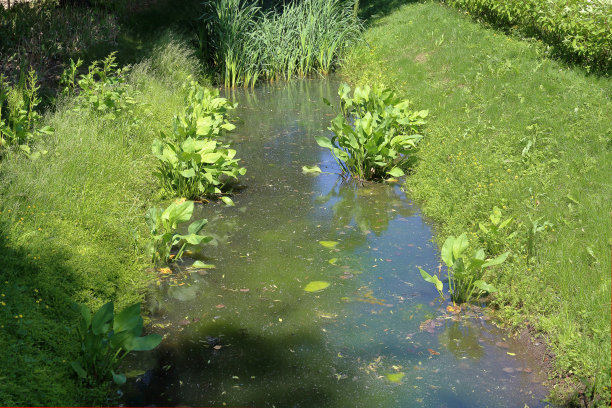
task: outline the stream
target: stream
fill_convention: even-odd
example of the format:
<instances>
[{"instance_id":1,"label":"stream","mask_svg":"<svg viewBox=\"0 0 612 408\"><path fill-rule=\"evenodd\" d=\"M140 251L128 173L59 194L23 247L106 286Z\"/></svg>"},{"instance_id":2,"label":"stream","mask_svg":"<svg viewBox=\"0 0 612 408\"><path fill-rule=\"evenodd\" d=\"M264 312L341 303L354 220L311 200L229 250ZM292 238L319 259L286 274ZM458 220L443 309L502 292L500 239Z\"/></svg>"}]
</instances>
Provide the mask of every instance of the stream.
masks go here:
<instances>
[{"instance_id":1,"label":"stream","mask_svg":"<svg viewBox=\"0 0 612 408\"><path fill-rule=\"evenodd\" d=\"M315 144L314 135L331 133L326 129L336 113L321 101L324 97L337 104L337 82L326 80L306 80L227 92L226 96L239 104L233 115L241 121L229 137L247 173L240 182L246 187L232 197L236 205L230 208L219 202L199 206L194 216L210 220L203 231L216 237L212 245L203 246L202 252L185 257L173 274L161 276L146 305L152 313L152 331L165 335L157 350L133 354L125 364L132 373L121 401L128 406L142 406L375 407L543 407L548 393L542 383L547 379L529 351L493 325L479 307L465 308L458 316L446 311L447 303L438 302L435 288L421 279L418 266L431 273L439 270L439 252L432 240L432 228L422 217L417 206L406 197L397 183L355 185L341 182L338 167L328 151ZM315 293L303 290L312 281L328 282L329 286ZM323 174L302 174L303 165L320 165ZM196 270L188 267L196 259L216 267Z\"/></svg>"}]
</instances>

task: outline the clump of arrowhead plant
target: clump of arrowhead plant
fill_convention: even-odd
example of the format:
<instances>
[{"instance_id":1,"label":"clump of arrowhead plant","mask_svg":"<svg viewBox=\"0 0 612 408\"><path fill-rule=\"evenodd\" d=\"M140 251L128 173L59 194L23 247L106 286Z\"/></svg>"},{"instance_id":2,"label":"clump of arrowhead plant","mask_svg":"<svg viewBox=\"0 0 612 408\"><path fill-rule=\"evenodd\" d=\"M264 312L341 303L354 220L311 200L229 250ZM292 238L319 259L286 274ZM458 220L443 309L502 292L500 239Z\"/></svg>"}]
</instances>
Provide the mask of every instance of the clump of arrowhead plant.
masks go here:
<instances>
[{"instance_id":1,"label":"clump of arrowhead plant","mask_svg":"<svg viewBox=\"0 0 612 408\"><path fill-rule=\"evenodd\" d=\"M497 257L490 259L485 259L485 253L483 248L478 249L470 256L467 252L469 245L467 234L463 233L459 237L449 236L446 240L442 248L441 253L442 260L447 265L449 291L451 299L454 303L463 303L472 301L476 301L484 294L497 292L496 288L483 280L483 276L485 268L503 263L509 255L509 251ZM425 281L434 284L441 297L444 298L444 285L437 275L431 275L419 267L421 275Z\"/></svg>"},{"instance_id":2,"label":"clump of arrowhead plant","mask_svg":"<svg viewBox=\"0 0 612 408\"><path fill-rule=\"evenodd\" d=\"M315 136L317 143L321 146L329 149L340 167L343 175L357 178L361 180L383 179L391 177L399 177L404 175L412 160L417 144L423 137L420 132L428 115L428 110L412 111L408 100L401 100L393 91L372 89L368 86L355 88L352 97L350 93L351 89L347 84L341 84L338 93L340 100L340 112L331 122L330 130L335 134L331 139L323 135ZM329 105L329 101L323 100Z\"/></svg>"}]
</instances>

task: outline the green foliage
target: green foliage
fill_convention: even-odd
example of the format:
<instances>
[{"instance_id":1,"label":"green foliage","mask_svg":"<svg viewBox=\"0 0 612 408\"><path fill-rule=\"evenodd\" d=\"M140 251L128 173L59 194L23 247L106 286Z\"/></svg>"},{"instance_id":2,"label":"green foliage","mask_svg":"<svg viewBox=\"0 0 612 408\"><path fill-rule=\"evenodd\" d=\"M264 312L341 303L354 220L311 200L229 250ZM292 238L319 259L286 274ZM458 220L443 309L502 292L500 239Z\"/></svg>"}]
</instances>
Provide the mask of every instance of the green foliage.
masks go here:
<instances>
[{"instance_id":1,"label":"green foliage","mask_svg":"<svg viewBox=\"0 0 612 408\"><path fill-rule=\"evenodd\" d=\"M132 351L148 351L158 346L163 338L157 334L151 334L141 337L143 326L143 320L140 313L140 302L128 307L118 314L114 314L114 302L107 302L93 316L88 306L84 304L80 305L80 313L81 317L78 332L81 343L81 355L80 361L74 361L70 364L79 377L92 385L106 381L112 378L116 384L121 385L126 382L126 376L115 372L124 358Z\"/></svg>"},{"instance_id":2,"label":"green foliage","mask_svg":"<svg viewBox=\"0 0 612 408\"><path fill-rule=\"evenodd\" d=\"M186 95L181 82L173 79L198 74L191 69L199 63L193 56L185 66L163 65L169 63L153 54L150 59L134 65L125 81L134 88L133 98L137 101L129 118L122 114L114 121L85 109L74 111L69 99L60 99L57 107L45 115L42 124L55 128L54 137L39 137L32 146L33 151L49 150L35 162L21 154L6 154L0 162L0 289L6 306L0 308L0 325L4 325L0 339L0 372L9 374L0 383L0 400L7 405L45 406L50 405L117 405L116 399L109 400L109 382L92 387L77 378L68 362L77 359L81 344L78 337L69 330L78 317L71 304L84 302L94 311L111 299L118 311L141 300L152 277L147 270L151 263L144 250L148 240L149 231L143 219L150 206L157 180L151 175L151 143L161 132L168 129L174 114L183 108ZM181 54L175 42L153 48L169 55ZM132 132L132 144L121 143L120 135ZM169 68L178 69L175 76L165 75Z\"/></svg>"},{"instance_id":3,"label":"green foliage","mask_svg":"<svg viewBox=\"0 0 612 408\"><path fill-rule=\"evenodd\" d=\"M187 234L181 234L176 231L179 226L189 221L193 213L194 205L192 201L172 202L166 209L162 209L154 207L150 208L146 215L146 221L151 234L148 249L154 263L167 263L171 260L180 260L187 245L199 245L211 241L212 237L201 234L201 231L208 221L204 219L193 221L188 227ZM171 252L173 247L179 247L178 251L175 256L171 259Z\"/></svg>"},{"instance_id":4,"label":"green foliage","mask_svg":"<svg viewBox=\"0 0 612 408\"><path fill-rule=\"evenodd\" d=\"M31 148L27 145L37 137L44 134L51 134L54 130L48 126L41 126L41 115L35 110L41 100L38 95L38 88L36 71L30 70L26 79L23 75L17 86L12 86L8 83L3 75L0 75L0 152L10 147L19 147L28 154Z\"/></svg>"},{"instance_id":5,"label":"green foliage","mask_svg":"<svg viewBox=\"0 0 612 408\"><path fill-rule=\"evenodd\" d=\"M443 0L448 4L468 11L493 23L510 27L518 27L529 34L533 34L557 48L559 52L572 59L580 61L587 66L606 71L612 69L612 31L610 27L612 16L612 3L607 0L558 0L552 1L530 0Z\"/></svg>"},{"instance_id":6,"label":"green foliage","mask_svg":"<svg viewBox=\"0 0 612 408\"><path fill-rule=\"evenodd\" d=\"M160 180L164 192L169 195L194 199L204 197L217 196L229 205L233 205L232 199L223 195L238 177L245 174L246 169L239 167L239 160L235 159L236 151L221 143L218 139L222 130L231 131L236 127L228 121L227 114L234 106L224 98L218 98L218 91L211 91L191 81L186 101L187 106L182 113L175 116L172 122L172 132L164 136L163 140L155 140L152 146L152 152L159 162L158 170L153 174Z\"/></svg>"},{"instance_id":7,"label":"green foliage","mask_svg":"<svg viewBox=\"0 0 612 408\"><path fill-rule=\"evenodd\" d=\"M518 230L510 231L511 222L513 221L512 216L503 220L502 211L499 207L494 206L492 212L489 214L488 221L479 223L479 228L481 233L480 238L482 243L490 253L500 252L509 240L513 240L518 234Z\"/></svg>"},{"instance_id":8,"label":"green foliage","mask_svg":"<svg viewBox=\"0 0 612 408\"><path fill-rule=\"evenodd\" d=\"M342 84L338 91L341 101L341 111L336 118L332 120L330 129L334 134L331 140L324 136L315 136L318 145L329 149L345 175L355 177L364 180L403 176L418 142L423 138L418 132L425 123L428 111L409 111L410 102L397 97L393 91L372 89L368 86L355 89L352 98L350 94L350 87L346 84Z\"/></svg>"},{"instance_id":9,"label":"green foliage","mask_svg":"<svg viewBox=\"0 0 612 408\"><path fill-rule=\"evenodd\" d=\"M129 71L129 67L118 68L115 56L117 52L112 52L103 61L95 61L89 66L87 74L81 76L77 83L78 89L76 90L79 109L88 109L94 112L103 114L106 117L114 119L123 111L129 112L135 101L130 94L131 88L126 82L126 76ZM66 85L63 92L69 94L75 92L71 87L75 87L74 78L74 73L80 64L71 60L71 67L63 73L62 77Z\"/></svg>"},{"instance_id":10,"label":"green foliage","mask_svg":"<svg viewBox=\"0 0 612 408\"><path fill-rule=\"evenodd\" d=\"M225 84L232 87L239 85L252 86L261 78L271 80L289 79L296 76L303 77L313 73L328 74L338 65L341 57L348 48L357 41L362 27L354 12L358 2L341 0L307 0L285 4L280 11L262 12L256 3L243 0L212 0L205 3L203 18L206 25L200 36L206 36L210 41L200 40L201 44L208 48L202 52L208 54Z\"/></svg>"},{"instance_id":11,"label":"green foliage","mask_svg":"<svg viewBox=\"0 0 612 408\"><path fill-rule=\"evenodd\" d=\"M247 169L239 167L239 160L235 159L236 150L220 147L218 140L194 139L190 137L181 142L169 140L162 141L155 140L152 147L153 153L159 161L158 170L153 174L160 179L163 190L171 195L192 198L198 198L219 195L223 201L232 204L231 198L221 195L227 190L227 186L240 175L244 175Z\"/></svg>"},{"instance_id":12,"label":"green foliage","mask_svg":"<svg viewBox=\"0 0 612 408\"><path fill-rule=\"evenodd\" d=\"M509 255L509 251L493 259L485 259L485 253L482 248L475 251L472 256L468 256L466 252L469 246L469 243L466 232L457 237L449 236L442 247L441 252L442 259L448 269L448 275L449 293L453 302L462 303L478 300L483 294L497 292L497 290L493 285L486 283L483 279L483 273L485 268L503 263ZM439 293L443 298L443 284L436 275L432 276L426 272L419 268L422 276L426 281L435 285Z\"/></svg>"}]
</instances>

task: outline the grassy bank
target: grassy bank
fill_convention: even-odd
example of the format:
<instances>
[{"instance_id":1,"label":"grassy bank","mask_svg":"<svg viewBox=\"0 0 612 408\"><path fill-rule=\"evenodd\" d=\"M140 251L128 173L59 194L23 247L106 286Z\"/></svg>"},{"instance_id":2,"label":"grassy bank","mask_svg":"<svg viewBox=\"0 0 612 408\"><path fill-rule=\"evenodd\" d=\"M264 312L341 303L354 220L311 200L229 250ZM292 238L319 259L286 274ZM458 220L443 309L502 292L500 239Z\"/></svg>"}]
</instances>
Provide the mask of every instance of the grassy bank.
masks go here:
<instances>
[{"instance_id":1,"label":"grassy bank","mask_svg":"<svg viewBox=\"0 0 612 408\"><path fill-rule=\"evenodd\" d=\"M148 60L134 66L128 78L130 93L135 102L131 109L112 118L84 109L74 110L74 100L66 99L43 121L55 129L55 133L33 145L33 150L48 152L33 161L20 154L8 154L0 163L0 298L0 350L0 400L6 405L56 405L105 404L107 389L86 389L79 384L68 363L77 357L79 345L74 326L78 320L73 302L84 302L95 309L108 300L114 300L118 307L140 300L149 277L146 271L151 261L145 258L143 248L147 232L144 215L157 188L152 172L154 162L150 152L152 140L170 127L172 115L183 108L184 96L181 85L188 75L197 75L199 64L181 42L166 36Z\"/></svg>"},{"instance_id":2,"label":"grassy bank","mask_svg":"<svg viewBox=\"0 0 612 408\"><path fill-rule=\"evenodd\" d=\"M558 375L567 377L588 394L594 391L596 401L605 405L610 399L610 298L612 164L612 81L569 68L545 58L543 48L536 43L524 42L478 25L457 11L432 1L384 10L386 17L371 21L365 36L366 42L354 52L342 73L355 84L369 83L393 88L412 100L417 108L431 110L425 140L420 144L419 161L406 186L412 197L421 202L424 213L437 223L439 244L449 235L467 231L493 255L510 249L512 257L491 276L501 290L494 302L505 321L517 326L531 325L548 336ZM489 225L489 215L496 205L502 210L503 218L512 217L510 225L498 233L485 233L478 224ZM366 2L362 8L372 15L372 7Z\"/></svg>"}]
</instances>

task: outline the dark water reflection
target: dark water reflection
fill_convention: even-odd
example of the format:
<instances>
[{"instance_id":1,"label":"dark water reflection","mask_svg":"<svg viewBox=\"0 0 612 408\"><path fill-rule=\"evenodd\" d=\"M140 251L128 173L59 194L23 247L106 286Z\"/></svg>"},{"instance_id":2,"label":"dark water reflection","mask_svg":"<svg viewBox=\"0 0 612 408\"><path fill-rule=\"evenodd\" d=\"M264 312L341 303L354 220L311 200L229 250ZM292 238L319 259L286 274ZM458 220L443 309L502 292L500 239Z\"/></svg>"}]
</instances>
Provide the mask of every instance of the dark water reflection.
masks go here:
<instances>
[{"instance_id":1,"label":"dark water reflection","mask_svg":"<svg viewBox=\"0 0 612 408\"><path fill-rule=\"evenodd\" d=\"M338 84L328 81L298 81L284 86L264 86L252 92L237 91L227 95L240 103L237 113L242 123L231 138L248 171L244 181L246 188L234 197L235 208L210 203L197 211L211 222L206 229L215 235L215 243L192 257L216 264L216 268L183 275L183 279L165 279L150 297L149 306L154 315L153 330L166 335L160 348L134 357L128 363L131 369L147 372L131 379L125 390L125 405L316 407L457 407L492 406L505 407L544 406L540 399L547 395L536 367L531 367L529 354L485 321L478 310L464 312L459 318L446 314L444 306L433 302L435 290L420 278L417 267L435 270L440 256L431 241L432 231L397 185L368 184L361 186L342 183L333 159L314 142L314 135L325 133L333 112L321 102L323 97L334 100ZM329 281L330 287L312 294L303 290L310 281ZM325 173L316 176L301 173L301 166L319 164ZM319 241L337 241L334 248L322 246ZM190 260L180 267L186 273Z\"/></svg>"}]
</instances>

